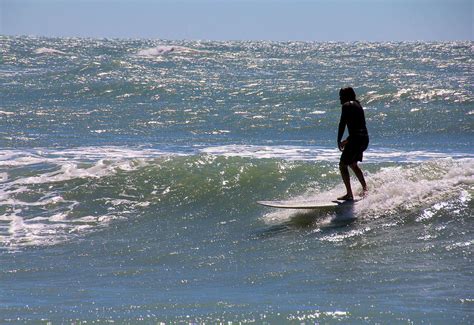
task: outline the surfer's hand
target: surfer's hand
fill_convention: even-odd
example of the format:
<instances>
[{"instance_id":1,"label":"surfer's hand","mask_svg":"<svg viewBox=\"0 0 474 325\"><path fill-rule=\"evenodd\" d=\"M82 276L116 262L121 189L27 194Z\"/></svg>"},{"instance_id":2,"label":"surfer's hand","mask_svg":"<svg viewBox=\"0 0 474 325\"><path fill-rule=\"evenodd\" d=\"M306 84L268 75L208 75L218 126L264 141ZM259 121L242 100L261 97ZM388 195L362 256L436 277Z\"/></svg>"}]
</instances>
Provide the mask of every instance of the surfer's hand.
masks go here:
<instances>
[{"instance_id":1,"label":"surfer's hand","mask_svg":"<svg viewBox=\"0 0 474 325\"><path fill-rule=\"evenodd\" d=\"M340 151L344 151L343 150L345 146L348 142L348 140L345 140L341 142L338 142L338 147Z\"/></svg>"}]
</instances>

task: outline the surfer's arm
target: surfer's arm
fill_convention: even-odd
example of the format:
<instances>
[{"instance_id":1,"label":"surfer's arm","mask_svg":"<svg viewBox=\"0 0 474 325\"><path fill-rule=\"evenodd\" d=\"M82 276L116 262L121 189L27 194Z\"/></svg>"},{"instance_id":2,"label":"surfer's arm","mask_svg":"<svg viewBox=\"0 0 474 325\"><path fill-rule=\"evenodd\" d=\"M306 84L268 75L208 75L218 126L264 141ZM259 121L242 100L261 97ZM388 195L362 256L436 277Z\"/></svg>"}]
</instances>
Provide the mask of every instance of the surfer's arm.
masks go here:
<instances>
[{"instance_id":1,"label":"surfer's arm","mask_svg":"<svg viewBox=\"0 0 474 325\"><path fill-rule=\"evenodd\" d=\"M346 116L345 111L343 106L341 116L338 129L338 134L337 141L338 147L341 151L342 150L341 145L341 141L345 130L346 124Z\"/></svg>"}]
</instances>

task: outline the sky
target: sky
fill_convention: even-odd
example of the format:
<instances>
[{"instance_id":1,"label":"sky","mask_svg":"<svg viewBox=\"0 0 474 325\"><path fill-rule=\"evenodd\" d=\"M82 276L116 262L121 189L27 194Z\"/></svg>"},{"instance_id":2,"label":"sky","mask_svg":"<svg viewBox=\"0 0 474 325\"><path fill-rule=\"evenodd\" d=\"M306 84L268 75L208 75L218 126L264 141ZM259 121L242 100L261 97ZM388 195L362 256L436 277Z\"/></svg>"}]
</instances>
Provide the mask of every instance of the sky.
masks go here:
<instances>
[{"instance_id":1,"label":"sky","mask_svg":"<svg viewBox=\"0 0 474 325\"><path fill-rule=\"evenodd\" d=\"M136 38L145 38L175 40L242 40L347 41L430 41L473 40L473 0L95 0L0 0L0 35L28 35L54 37Z\"/></svg>"}]
</instances>

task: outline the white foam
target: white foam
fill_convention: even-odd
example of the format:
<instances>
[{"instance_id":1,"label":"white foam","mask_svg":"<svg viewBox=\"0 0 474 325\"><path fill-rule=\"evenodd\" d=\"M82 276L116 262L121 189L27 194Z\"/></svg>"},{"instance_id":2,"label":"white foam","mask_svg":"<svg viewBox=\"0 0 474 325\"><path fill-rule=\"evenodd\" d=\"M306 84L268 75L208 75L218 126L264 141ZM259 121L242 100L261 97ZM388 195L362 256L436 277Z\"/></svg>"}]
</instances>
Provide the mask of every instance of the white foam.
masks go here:
<instances>
[{"instance_id":1,"label":"white foam","mask_svg":"<svg viewBox=\"0 0 474 325\"><path fill-rule=\"evenodd\" d=\"M375 92L368 92L363 101L369 104L375 101L396 102L402 100L409 99L419 101L426 103L435 100L451 100L457 102L464 102L469 101L470 97L469 91L452 88L427 88L425 84L413 84L399 90L395 93L378 94Z\"/></svg>"},{"instance_id":2,"label":"white foam","mask_svg":"<svg viewBox=\"0 0 474 325\"><path fill-rule=\"evenodd\" d=\"M43 48L39 48L34 51L35 54L44 55L66 55L66 53L62 51L51 48L41 47Z\"/></svg>"},{"instance_id":3,"label":"white foam","mask_svg":"<svg viewBox=\"0 0 474 325\"><path fill-rule=\"evenodd\" d=\"M451 251L455 249L460 249L474 245L474 240L470 240L470 241L463 242L459 242L446 246L446 250L449 251Z\"/></svg>"},{"instance_id":4,"label":"white foam","mask_svg":"<svg viewBox=\"0 0 474 325\"><path fill-rule=\"evenodd\" d=\"M121 218L116 212L123 213L148 206L151 202L145 202L115 199L109 200L106 204L116 208L96 216L80 216L76 208L81 202L66 199L58 193L56 183L65 182L76 179L107 177L121 171L130 171L135 170L145 165L154 158L169 155L161 151L150 149L133 149L114 147L104 147L100 148L80 148L64 150L56 150L40 149L23 151L19 150L0 150L0 168L6 169L19 167L34 171L33 177L28 173L22 177L18 175L10 176L7 171L0 173L0 206L6 207L6 211L0 217L0 249L5 248L13 250L28 246L36 246L53 245L70 239L72 235L82 234L99 229L114 220ZM28 198L38 196L39 193L43 196L34 200ZM40 214L35 216L32 212L38 210Z\"/></svg>"},{"instance_id":5,"label":"white foam","mask_svg":"<svg viewBox=\"0 0 474 325\"><path fill-rule=\"evenodd\" d=\"M361 218L377 218L389 215L397 215L401 212L406 212L410 215L414 214L414 220L421 222L432 218L437 211L447 209L453 210L455 206L466 206L471 199L472 185L474 181L474 159L464 159L456 160L448 158L447 159L426 161L420 164L383 168L374 174L367 173L366 180L370 191L368 196L354 205L352 209L343 210L338 213L349 213L352 217ZM322 192L312 190L290 199L299 200L323 200L330 201L344 193L344 186L340 184L328 191ZM295 210L275 210L263 216L263 220L269 224L285 222L291 219L295 215ZM361 188L356 179L352 179L353 190L357 193ZM331 219L335 216L328 215Z\"/></svg>"},{"instance_id":6,"label":"white foam","mask_svg":"<svg viewBox=\"0 0 474 325\"><path fill-rule=\"evenodd\" d=\"M8 173L5 172L1 172L0 175L0 182L6 182L9 178Z\"/></svg>"},{"instance_id":7,"label":"white foam","mask_svg":"<svg viewBox=\"0 0 474 325\"><path fill-rule=\"evenodd\" d=\"M458 198L461 205L468 193L465 189L472 184L474 177L474 159L455 160L451 159L428 161L416 166L395 167L385 168L375 174L367 176L367 183L371 190L370 195L355 206L355 213L359 215L379 216L394 212L417 210L427 206L433 206L435 210L444 208L443 203L454 198Z\"/></svg>"},{"instance_id":8,"label":"white foam","mask_svg":"<svg viewBox=\"0 0 474 325\"><path fill-rule=\"evenodd\" d=\"M292 315L290 314L287 318L288 321L295 322L300 322L303 324L307 321L311 323L316 319L317 319L321 317L331 317L335 319L343 319L349 315L349 313L345 311L339 311L334 311L298 311L296 315Z\"/></svg>"},{"instance_id":9,"label":"white foam","mask_svg":"<svg viewBox=\"0 0 474 325\"><path fill-rule=\"evenodd\" d=\"M361 229L355 229L345 232L341 233L337 233L328 235L321 238L321 241L336 242L341 242L349 238L360 236L370 231L372 229L369 227L365 227Z\"/></svg>"},{"instance_id":10,"label":"white foam","mask_svg":"<svg viewBox=\"0 0 474 325\"><path fill-rule=\"evenodd\" d=\"M268 146L246 145L227 145L223 146L217 146L200 149L200 152L212 155L231 157L243 157L261 159L273 158L294 161L326 161L335 162L339 161L341 153L338 149L312 146ZM418 150L416 151L406 151L387 149L369 148L364 154L364 162L420 162L432 159L443 159L447 157L447 153L441 153ZM448 155L453 158L474 158L474 155L463 153L452 153Z\"/></svg>"},{"instance_id":11,"label":"white foam","mask_svg":"<svg viewBox=\"0 0 474 325\"><path fill-rule=\"evenodd\" d=\"M318 115L322 115L326 113L326 111L320 110L316 110L314 111L309 113L309 114Z\"/></svg>"},{"instance_id":12,"label":"white foam","mask_svg":"<svg viewBox=\"0 0 474 325\"><path fill-rule=\"evenodd\" d=\"M55 150L46 149L18 150L0 150L0 167L15 167L26 166L36 164L52 164L61 165L72 163L97 162L98 160L117 162L124 161L123 169L133 160L140 161L138 160L149 159L169 155L186 155L183 153L171 153L159 150L146 148L128 148L107 146L105 147L82 147L73 149Z\"/></svg>"},{"instance_id":13,"label":"white foam","mask_svg":"<svg viewBox=\"0 0 474 325\"><path fill-rule=\"evenodd\" d=\"M79 202L69 202L68 206L62 208L66 211L51 214L43 217L25 218L23 209L15 209L0 216L0 248L12 250L16 250L30 246L45 246L54 245L71 239L73 234L76 235L80 234L83 235L101 228L108 225L111 221L121 218L113 214L105 214L98 216L88 216L79 217L76 215L72 216L74 207Z\"/></svg>"},{"instance_id":14,"label":"white foam","mask_svg":"<svg viewBox=\"0 0 474 325\"><path fill-rule=\"evenodd\" d=\"M141 50L137 52L138 57L139 56L146 57L151 57L167 55L173 53L194 53L199 52L199 51L189 48L181 46L165 46L161 45L155 47Z\"/></svg>"}]
</instances>

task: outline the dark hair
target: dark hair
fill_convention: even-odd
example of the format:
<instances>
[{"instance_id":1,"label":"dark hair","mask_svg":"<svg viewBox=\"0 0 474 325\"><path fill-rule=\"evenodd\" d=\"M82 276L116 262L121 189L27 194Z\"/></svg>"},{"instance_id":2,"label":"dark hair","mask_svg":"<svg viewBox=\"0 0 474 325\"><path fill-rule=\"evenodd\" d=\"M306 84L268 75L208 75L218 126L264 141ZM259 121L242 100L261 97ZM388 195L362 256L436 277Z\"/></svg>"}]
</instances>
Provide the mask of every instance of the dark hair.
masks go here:
<instances>
[{"instance_id":1,"label":"dark hair","mask_svg":"<svg viewBox=\"0 0 474 325\"><path fill-rule=\"evenodd\" d=\"M344 99L344 102L351 101L355 101L356 99L356 95L354 89L351 87L344 87L346 88L341 88L339 92L339 95L341 99Z\"/></svg>"}]
</instances>

